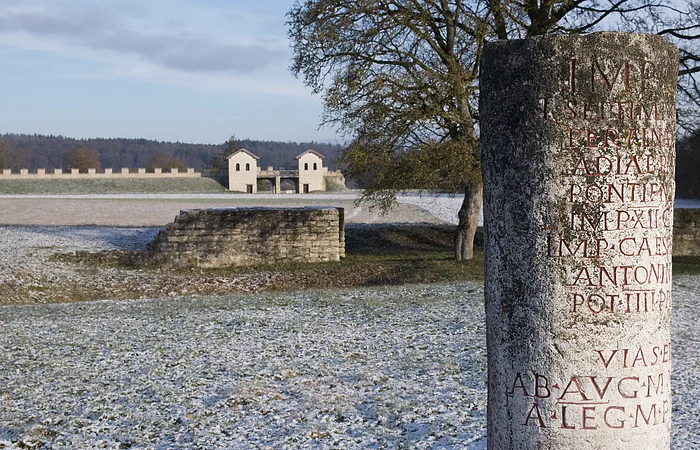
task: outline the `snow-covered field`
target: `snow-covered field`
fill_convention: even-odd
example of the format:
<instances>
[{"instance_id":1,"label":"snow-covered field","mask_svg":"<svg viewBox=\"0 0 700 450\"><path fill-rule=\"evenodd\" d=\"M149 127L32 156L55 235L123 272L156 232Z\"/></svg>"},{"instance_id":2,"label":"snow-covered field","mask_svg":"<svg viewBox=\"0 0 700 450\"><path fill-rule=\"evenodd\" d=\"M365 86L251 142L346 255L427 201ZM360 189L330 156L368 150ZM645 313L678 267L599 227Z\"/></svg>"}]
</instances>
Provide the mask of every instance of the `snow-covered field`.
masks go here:
<instances>
[{"instance_id":1,"label":"snow-covered field","mask_svg":"<svg viewBox=\"0 0 700 450\"><path fill-rule=\"evenodd\" d=\"M0 346L5 356L0 364L0 443L48 444L53 448L244 448L466 448L483 437L485 403L484 388L485 362L479 286L462 285L271 295L255 297L151 300L0 309Z\"/></svg>"},{"instance_id":2,"label":"snow-covered field","mask_svg":"<svg viewBox=\"0 0 700 450\"><path fill-rule=\"evenodd\" d=\"M344 207L346 223L428 222L433 223L444 221L439 217L447 217L447 221L453 220L452 215L456 218L458 204L451 210L441 213L434 213L415 204L400 203L387 214L366 204L356 204L359 194L287 194L283 195L261 194L252 195L238 194L116 194L106 195L85 194L75 195L0 195L0 225L69 225L78 226L89 225L112 226L165 226L184 209L263 206L274 207L329 206Z\"/></svg>"},{"instance_id":3,"label":"snow-covered field","mask_svg":"<svg viewBox=\"0 0 700 450\"><path fill-rule=\"evenodd\" d=\"M118 302L114 301L0 308L0 448L90 449L94 448L321 449L483 449L485 444L486 373L481 285L472 283L230 297L182 298ZM697 431L700 337L700 278L678 276L674 285L673 449L700 449Z\"/></svg>"},{"instance_id":4,"label":"snow-covered field","mask_svg":"<svg viewBox=\"0 0 700 450\"><path fill-rule=\"evenodd\" d=\"M676 199L674 205L675 208L681 209L696 208L700 208L700 200L698 199Z\"/></svg>"},{"instance_id":5,"label":"snow-covered field","mask_svg":"<svg viewBox=\"0 0 700 450\"><path fill-rule=\"evenodd\" d=\"M72 194L49 195L42 194L32 195L0 195L0 199L20 200L25 199L72 200L158 200L175 201L179 200L212 201L252 201L264 203L284 201L305 202L312 204L316 202L341 201L354 201L360 198L360 194L356 192L349 193L307 194L287 194L283 195L275 194L234 194L226 193L212 194L208 193L200 194L195 193L181 194L89 194ZM398 195L397 200L399 204L416 206L442 221L453 224L457 224L457 213L463 201L464 195L436 194L411 194ZM675 208L700 208L700 199L676 199ZM479 219L479 225L483 225L483 213Z\"/></svg>"},{"instance_id":6,"label":"snow-covered field","mask_svg":"<svg viewBox=\"0 0 700 450\"><path fill-rule=\"evenodd\" d=\"M485 449L485 368L483 290L479 284L464 283L225 297L199 297L0 307L0 448L91 449L95 448L320 449L389 449L394 448ZM698 433L700 369L700 276L677 276L674 281L673 449L700 449ZM47 267L45 258L53 252L74 249L126 248L142 246L155 229L82 227L0 227L13 242L0 246L1 272L66 271L64 266Z\"/></svg>"},{"instance_id":7,"label":"snow-covered field","mask_svg":"<svg viewBox=\"0 0 700 450\"><path fill-rule=\"evenodd\" d=\"M0 307L0 448L92 449L97 448L178 449L485 449L486 368L482 286L474 283L463 283L221 297L180 297L139 300ZM156 231L152 228L65 227L0 227L0 284L36 273L59 277L69 276L70 266L45 262L50 254L60 251L141 248ZM700 275L674 277L673 354L673 449L700 449L700 390ZM434 214L454 215L462 199L447 196L432 200L426 208ZM406 196L401 202L426 205L418 196Z\"/></svg>"}]
</instances>

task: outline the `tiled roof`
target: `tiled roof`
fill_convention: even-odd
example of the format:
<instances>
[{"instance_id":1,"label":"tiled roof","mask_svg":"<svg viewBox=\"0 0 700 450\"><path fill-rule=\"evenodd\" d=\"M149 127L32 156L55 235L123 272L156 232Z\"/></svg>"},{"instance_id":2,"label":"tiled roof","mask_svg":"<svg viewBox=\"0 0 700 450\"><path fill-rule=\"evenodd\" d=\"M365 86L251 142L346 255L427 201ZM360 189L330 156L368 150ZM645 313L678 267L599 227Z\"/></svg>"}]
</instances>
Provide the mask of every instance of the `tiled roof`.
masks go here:
<instances>
[{"instance_id":1,"label":"tiled roof","mask_svg":"<svg viewBox=\"0 0 700 450\"><path fill-rule=\"evenodd\" d=\"M306 151L295 157L295 159L299 159L300 158L304 155L308 153L311 153L321 158L321 159L325 159L325 157L323 155L312 149L310 149Z\"/></svg>"},{"instance_id":2,"label":"tiled roof","mask_svg":"<svg viewBox=\"0 0 700 450\"><path fill-rule=\"evenodd\" d=\"M242 148L234 152L227 157L228 158L230 158L235 155L241 152L243 152L247 154L257 160L259 159L259 157L247 150Z\"/></svg>"}]
</instances>

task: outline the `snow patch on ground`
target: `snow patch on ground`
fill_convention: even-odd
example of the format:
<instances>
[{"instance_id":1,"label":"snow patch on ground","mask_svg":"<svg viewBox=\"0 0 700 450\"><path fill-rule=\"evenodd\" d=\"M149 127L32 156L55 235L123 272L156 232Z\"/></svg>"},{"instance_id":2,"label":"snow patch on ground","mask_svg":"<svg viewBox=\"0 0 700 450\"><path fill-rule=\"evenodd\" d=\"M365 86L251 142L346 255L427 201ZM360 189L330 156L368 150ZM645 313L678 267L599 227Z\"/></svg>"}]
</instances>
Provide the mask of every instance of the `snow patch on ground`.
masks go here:
<instances>
[{"instance_id":1,"label":"snow patch on ground","mask_svg":"<svg viewBox=\"0 0 700 450\"><path fill-rule=\"evenodd\" d=\"M180 298L121 302L109 301L55 305L0 307L0 442L0 446L31 448L180 448L379 449L383 448L442 449L485 449L486 412L486 365L482 286L474 283L464 283L230 297ZM678 276L674 284L673 449L697 448L697 433L700 337L700 277Z\"/></svg>"},{"instance_id":2,"label":"snow patch on ground","mask_svg":"<svg viewBox=\"0 0 700 450\"><path fill-rule=\"evenodd\" d=\"M0 307L0 448L202 448L359 449L404 448L485 449L486 367L482 285L463 283L225 297L181 297L165 299ZM0 227L0 276L71 270L60 264L46 264L46 256L57 251L139 248L152 238L154 228L51 227ZM674 278L673 353L673 449L698 449L697 425L700 378L700 276L678 276Z\"/></svg>"},{"instance_id":3,"label":"snow patch on ground","mask_svg":"<svg viewBox=\"0 0 700 450\"><path fill-rule=\"evenodd\" d=\"M319 201L325 202L334 200L351 201L359 200L361 194L356 191L347 193L307 194L252 194L212 193L194 194L190 193L176 194L61 194L54 195L44 194L20 195L0 195L0 199L45 199L136 200L215 200L278 201L291 200L308 202ZM457 214L464 198L463 194L425 194L406 193L397 195L397 201L402 204L416 206L428 212L446 223L458 224ZM700 199L676 199L675 208L700 208ZM479 225L483 226L483 210L479 218ZM359 207L353 212L356 216L363 208Z\"/></svg>"},{"instance_id":4,"label":"snow patch on ground","mask_svg":"<svg viewBox=\"0 0 700 450\"><path fill-rule=\"evenodd\" d=\"M338 449L486 449L486 368L482 286L474 283L463 283L228 297L186 297L122 302L108 301L69 304L0 307L0 448L81 449L85 448ZM63 251L143 248L159 228L53 227L0 227L0 285L16 276L70 272L70 266L45 263L49 255ZM700 276L675 276L673 290L673 449L700 449L697 427L700 392ZM445 221L460 208L461 197L401 196L399 202L421 206ZM700 203L679 200L676 207L700 207Z\"/></svg>"},{"instance_id":5,"label":"snow patch on ground","mask_svg":"<svg viewBox=\"0 0 700 450\"><path fill-rule=\"evenodd\" d=\"M0 308L0 348L4 357L0 362L0 443L51 448L112 448L133 446L143 448L356 448L483 448L485 417L485 357L481 286L474 284L268 295L252 297L187 298Z\"/></svg>"}]
</instances>

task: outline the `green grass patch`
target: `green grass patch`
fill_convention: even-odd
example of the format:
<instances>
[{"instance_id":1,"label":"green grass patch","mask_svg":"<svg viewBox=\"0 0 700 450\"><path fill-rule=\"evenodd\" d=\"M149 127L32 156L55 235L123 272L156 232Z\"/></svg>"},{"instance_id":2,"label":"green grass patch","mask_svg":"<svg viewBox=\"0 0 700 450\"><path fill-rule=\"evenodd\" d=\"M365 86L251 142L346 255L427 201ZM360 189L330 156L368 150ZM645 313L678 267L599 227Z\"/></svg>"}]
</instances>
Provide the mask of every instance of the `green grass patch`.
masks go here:
<instances>
[{"instance_id":1,"label":"green grass patch","mask_svg":"<svg viewBox=\"0 0 700 450\"><path fill-rule=\"evenodd\" d=\"M440 252L452 253L454 236L456 228L452 225L402 224L385 224L363 225L358 226L350 224L345 227L346 237L346 251L348 255L370 255L382 257L393 256L408 257L412 254L426 255L431 253ZM479 228L475 240L475 248L483 248L483 232Z\"/></svg>"},{"instance_id":2,"label":"green grass patch","mask_svg":"<svg viewBox=\"0 0 700 450\"><path fill-rule=\"evenodd\" d=\"M251 268L235 268L220 272L243 274L258 271L264 271L270 275L270 282L264 290L281 291L350 287L393 285L420 283L469 281L483 281L483 252L477 251L473 260L461 262L454 261L451 252L429 253L422 254L415 252L401 256L379 254L372 256L350 254L340 262L332 263L300 264L289 264Z\"/></svg>"},{"instance_id":3,"label":"green grass patch","mask_svg":"<svg viewBox=\"0 0 700 450\"><path fill-rule=\"evenodd\" d=\"M129 263L119 257L119 252L83 253L79 255L58 255L51 260L75 263L75 271L95 280L91 286L73 282L55 291L66 292L65 298L54 301L82 301L106 298L122 299L167 296L174 292L180 295L228 295L241 292L298 291L317 289L446 282L483 281L484 275L483 233L477 232L474 259L457 263L453 258L452 245L455 227L450 225L386 224L363 225L347 224L346 229L346 257L339 262L304 264L273 264L254 267L233 267L225 269L176 269L140 263L138 256ZM700 274L700 257L674 257L673 262L674 274ZM97 267L108 267L131 274L128 282L110 286L103 286ZM6 295L20 295L21 286L5 283ZM251 284L242 280L243 286L228 281L235 279L252 280ZM144 255L137 252L121 252L125 255Z\"/></svg>"},{"instance_id":4,"label":"green grass patch","mask_svg":"<svg viewBox=\"0 0 700 450\"><path fill-rule=\"evenodd\" d=\"M166 193L178 194L183 193L217 193L228 192L222 185L209 178L160 178L156 179L142 178L123 179L119 178L106 178L104 179L50 179L0 180L0 194L11 195L43 195L52 194L81 195L113 194Z\"/></svg>"},{"instance_id":5,"label":"green grass patch","mask_svg":"<svg viewBox=\"0 0 700 450\"><path fill-rule=\"evenodd\" d=\"M242 274L261 270L279 275L286 281L302 287L347 286L370 286L386 284L421 283L425 282L483 280L483 236L480 231L477 235L474 260L459 262L454 260L452 244L456 227L449 225L402 224L349 225L345 229L346 245L346 257L339 262L308 264L278 264L256 267L235 267L227 269L217 269L217 272L234 273Z\"/></svg>"},{"instance_id":6,"label":"green grass patch","mask_svg":"<svg viewBox=\"0 0 700 450\"><path fill-rule=\"evenodd\" d=\"M474 260L458 262L453 259L452 244L455 227L447 225L347 225L346 230L346 257L339 262L304 264L275 264L253 267L233 267L225 269L173 268L153 265L143 258L146 254L134 251L61 254L54 255L50 261L74 263L76 272L91 279L89 286L74 282L61 288L67 296L68 301L82 301L106 298L121 299L162 296L185 289L188 294L207 295L231 294L241 286L234 283L233 288L226 288L228 280L239 278L252 280L253 292L283 291L421 283L475 281L483 280L483 250L476 248ZM135 275L129 282L109 287L99 280L99 271L92 273L98 267L109 267ZM244 286L243 292L252 291ZM57 298L52 301L67 301Z\"/></svg>"}]
</instances>

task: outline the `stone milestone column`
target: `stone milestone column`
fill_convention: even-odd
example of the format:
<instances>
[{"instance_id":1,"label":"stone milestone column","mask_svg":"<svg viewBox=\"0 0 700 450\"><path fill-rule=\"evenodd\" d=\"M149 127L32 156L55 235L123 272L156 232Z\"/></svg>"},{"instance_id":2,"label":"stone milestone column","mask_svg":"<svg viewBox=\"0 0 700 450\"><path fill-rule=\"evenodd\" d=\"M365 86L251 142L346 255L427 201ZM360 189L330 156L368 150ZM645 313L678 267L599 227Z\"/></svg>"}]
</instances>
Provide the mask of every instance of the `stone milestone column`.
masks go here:
<instances>
[{"instance_id":1,"label":"stone milestone column","mask_svg":"<svg viewBox=\"0 0 700 450\"><path fill-rule=\"evenodd\" d=\"M675 92L678 62L677 50L660 36L619 33L600 33L583 36L553 36L489 43L484 49L480 79L481 142L484 182L485 254L485 284L488 358L488 448L494 450L523 449L670 449L671 400L670 373L671 262L675 150Z\"/></svg>"}]
</instances>

